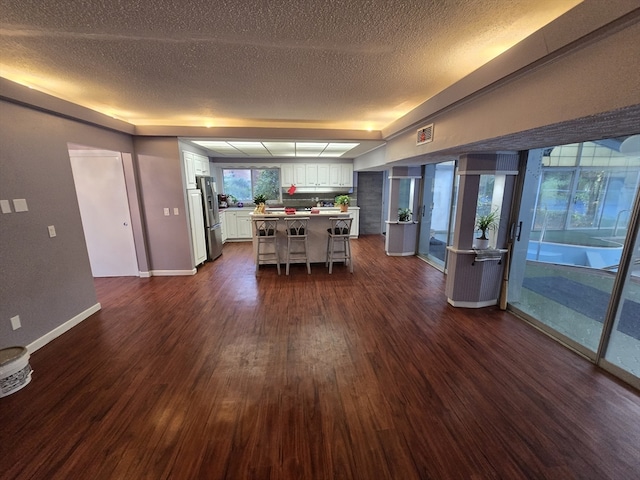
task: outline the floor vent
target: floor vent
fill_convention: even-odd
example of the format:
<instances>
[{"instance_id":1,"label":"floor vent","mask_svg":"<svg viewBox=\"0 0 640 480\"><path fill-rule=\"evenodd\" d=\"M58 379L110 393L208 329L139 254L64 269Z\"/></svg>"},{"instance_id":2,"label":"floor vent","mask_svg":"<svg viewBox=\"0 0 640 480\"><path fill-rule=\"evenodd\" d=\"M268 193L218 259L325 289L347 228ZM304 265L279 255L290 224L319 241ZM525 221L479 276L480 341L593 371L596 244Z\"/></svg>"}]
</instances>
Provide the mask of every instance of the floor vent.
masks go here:
<instances>
[{"instance_id":1,"label":"floor vent","mask_svg":"<svg viewBox=\"0 0 640 480\"><path fill-rule=\"evenodd\" d=\"M420 128L417 130L416 145L420 145L434 141L433 140L433 135L434 123Z\"/></svg>"}]
</instances>

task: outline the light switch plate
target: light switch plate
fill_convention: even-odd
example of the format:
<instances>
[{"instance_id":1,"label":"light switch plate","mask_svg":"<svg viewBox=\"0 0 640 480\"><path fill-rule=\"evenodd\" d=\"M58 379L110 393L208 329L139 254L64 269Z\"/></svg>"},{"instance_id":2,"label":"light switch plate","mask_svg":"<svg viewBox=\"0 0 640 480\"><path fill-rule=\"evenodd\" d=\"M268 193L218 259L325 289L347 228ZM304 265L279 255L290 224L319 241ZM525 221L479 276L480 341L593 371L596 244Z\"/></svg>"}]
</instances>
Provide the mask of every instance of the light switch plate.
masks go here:
<instances>
[{"instance_id":1,"label":"light switch plate","mask_svg":"<svg viewBox=\"0 0 640 480\"><path fill-rule=\"evenodd\" d=\"M174 207L173 212L174 215L179 215L179 209L178 207Z\"/></svg>"},{"instance_id":2,"label":"light switch plate","mask_svg":"<svg viewBox=\"0 0 640 480\"><path fill-rule=\"evenodd\" d=\"M56 233L55 226L51 225L49 227L48 225L48 230L50 238L52 238L56 236Z\"/></svg>"},{"instance_id":3,"label":"light switch plate","mask_svg":"<svg viewBox=\"0 0 640 480\"><path fill-rule=\"evenodd\" d=\"M10 319L13 331L18 329L21 328L21 324L19 315L16 315Z\"/></svg>"},{"instance_id":4,"label":"light switch plate","mask_svg":"<svg viewBox=\"0 0 640 480\"><path fill-rule=\"evenodd\" d=\"M165 216L169 216L170 215L170 211L169 208L164 208L164 214Z\"/></svg>"},{"instance_id":5,"label":"light switch plate","mask_svg":"<svg viewBox=\"0 0 640 480\"><path fill-rule=\"evenodd\" d=\"M3 214L12 213L12 212L9 200L0 200L0 208Z\"/></svg>"},{"instance_id":6,"label":"light switch plate","mask_svg":"<svg viewBox=\"0 0 640 480\"><path fill-rule=\"evenodd\" d=\"M14 208L15 212L24 212L28 211L28 207L26 199L13 199Z\"/></svg>"}]
</instances>

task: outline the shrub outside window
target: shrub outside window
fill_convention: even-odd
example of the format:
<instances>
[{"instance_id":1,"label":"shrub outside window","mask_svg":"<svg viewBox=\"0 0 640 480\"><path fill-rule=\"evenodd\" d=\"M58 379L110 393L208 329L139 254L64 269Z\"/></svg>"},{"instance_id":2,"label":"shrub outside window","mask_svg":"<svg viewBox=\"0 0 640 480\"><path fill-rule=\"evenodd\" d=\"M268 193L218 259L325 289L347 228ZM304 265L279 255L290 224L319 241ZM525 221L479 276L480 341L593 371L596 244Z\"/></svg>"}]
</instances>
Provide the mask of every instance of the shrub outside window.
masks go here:
<instances>
[{"instance_id":1,"label":"shrub outside window","mask_svg":"<svg viewBox=\"0 0 640 480\"><path fill-rule=\"evenodd\" d=\"M256 169L243 168L239 169L223 169L223 186L225 194L234 196L237 201L247 203L253 202L253 198L257 195L261 194L265 196L267 200L280 200L280 170L275 168Z\"/></svg>"}]
</instances>

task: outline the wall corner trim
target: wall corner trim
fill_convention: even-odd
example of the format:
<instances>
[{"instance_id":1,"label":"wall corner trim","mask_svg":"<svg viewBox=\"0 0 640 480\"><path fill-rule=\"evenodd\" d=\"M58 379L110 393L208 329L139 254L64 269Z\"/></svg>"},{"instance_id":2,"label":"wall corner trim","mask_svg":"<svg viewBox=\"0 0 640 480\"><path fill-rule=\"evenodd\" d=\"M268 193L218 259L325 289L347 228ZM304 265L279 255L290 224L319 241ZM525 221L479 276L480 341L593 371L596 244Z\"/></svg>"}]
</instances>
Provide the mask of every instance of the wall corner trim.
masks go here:
<instances>
[{"instance_id":1,"label":"wall corner trim","mask_svg":"<svg viewBox=\"0 0 640 480\"><path fill-rule=\"evenodd\" d=\"M30 354L36 351L58 337L77 325L84 320L101 309L101 303L96 303L96 304L75 316L66 322L57 327L33 342L27 345L27 349Z\"/></svg>"}]
</instances>

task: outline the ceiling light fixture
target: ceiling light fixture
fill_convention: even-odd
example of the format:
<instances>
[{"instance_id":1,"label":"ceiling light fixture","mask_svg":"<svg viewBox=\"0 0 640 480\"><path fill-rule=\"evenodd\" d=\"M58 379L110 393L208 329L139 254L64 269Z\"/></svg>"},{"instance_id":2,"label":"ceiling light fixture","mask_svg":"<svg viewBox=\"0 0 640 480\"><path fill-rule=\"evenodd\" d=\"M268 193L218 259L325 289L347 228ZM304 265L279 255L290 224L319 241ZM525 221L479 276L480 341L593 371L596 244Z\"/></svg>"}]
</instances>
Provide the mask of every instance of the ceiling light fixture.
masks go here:
<instances>
[{"instance_id":1,"label":"ceiling light fixture","mask_svg":"<svg viewBox=\"0 0 640 480\"><path fill-rule=\"evenodd\" d=\"M347 152L360 145L359 143L349 142L275 142L271 141L267 142L249 141L217 141L200 140L192 142L203 147L222 156L240 157L245 156L254 157L258 156L273 157L319 157L334 158L342 156Z\"/></svg>"}]
</instances>

